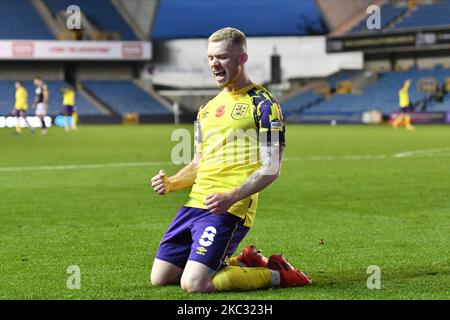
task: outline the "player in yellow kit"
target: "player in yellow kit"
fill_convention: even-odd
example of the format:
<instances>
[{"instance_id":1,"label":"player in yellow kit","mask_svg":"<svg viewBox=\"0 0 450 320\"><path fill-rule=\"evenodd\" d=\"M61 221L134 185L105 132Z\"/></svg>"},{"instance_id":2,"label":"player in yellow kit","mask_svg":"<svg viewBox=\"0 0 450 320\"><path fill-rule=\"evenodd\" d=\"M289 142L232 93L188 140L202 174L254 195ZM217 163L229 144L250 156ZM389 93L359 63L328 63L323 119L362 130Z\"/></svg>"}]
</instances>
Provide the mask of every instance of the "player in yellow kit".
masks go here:
<instances>
[{"instance_id":1,"label":"player in yellow kit","mask_svg":"<svg viewBox=\"0 0 450 320\"><path fill-rule=\"evenodd\" d=\"M214 32L208 39L208 56L209 64L217 84L223 91L199 109L195 125L195 159L173 176L167 178L163 170L151 179L152 190L161 195L187 188L192 188L186 205L179 209L175 218L160 243L151 272L151 281L153 285L181 284L182 289L189 292L209 292L231 290L252 290L274 286L287 286L310 285L311 281L305 274L291 266L282 255L273 255L268 259L263 256L252 246L246 246L238 257L230 258L254 222L258 200L258 193L278 178L285 144L285 126L279 104L265 88L251 82L245 70L245 64L248 60L245 35L237 29L225 28Z\"/></svg>"},{"instance_id":2,"label":"player in yellow kit","mask_svg":"<svg viewBox=\"0 0 450 320\"><path fill-rule=\"evenodd\" d=\"M406 130L414 130L415 127L411 125L411 118L409 114L412 110L412 108L409 97L408 91L411 83L411 79L407 79L404 83L402 88L398 91L399 97L399 105L401 112L401 114L394 120L393 125L394 128L398 128L399 125L404 121L405 125Z\"/></svg>"},{"instance_id":3,"label":"player in yellow kit","mask_svg":"<svg viewBox=\"0 0 450 320\"><path fill-rule=\"evenodd\" d=\"M16 123L15 130L16 134L21 134L20 118L23 118L32 132L34 132L34 129L26 118L27 114L28 106L27 100L28 94L26 90L22 81L16 81L15 84L16 91L15 94L15 106L13 111L16 118Z\"/></svg>"},{"instance_id":4,"label":"player in yellow kit","mask_svg":"<svg viewBox=\"0 0 450 320\"><path fill-rule=\"evenodd\" d=\"M67 88L63 88L62 87L61 92L63 96L63 104L65 119L65 130L68 131L71 129L76 131L77 127L78 115L75 108L75 91L73 87L69 85ZM68 117L72 117L72 122L70 125L70 118Z\"/></svg>"}]
</instances>

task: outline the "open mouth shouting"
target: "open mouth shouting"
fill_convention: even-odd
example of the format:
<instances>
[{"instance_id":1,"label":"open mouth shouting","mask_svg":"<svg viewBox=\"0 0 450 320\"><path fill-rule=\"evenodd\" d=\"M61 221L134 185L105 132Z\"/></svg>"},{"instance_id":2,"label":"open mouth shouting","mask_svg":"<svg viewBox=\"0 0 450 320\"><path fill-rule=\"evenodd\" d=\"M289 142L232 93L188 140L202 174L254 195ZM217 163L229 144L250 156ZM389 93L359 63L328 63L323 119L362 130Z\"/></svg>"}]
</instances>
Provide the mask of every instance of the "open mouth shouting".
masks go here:
<instances>
[{"instance_id":1,"label":"open mouth shouting","mask_svg":"<svg viewBox=\"0 0 450 320\"><path fill-rule=\"evenodd\" d=\"M213 70L213 73L215 78L218 83L223 83L225 81L226 75L226 71L224 70Z\"/></svg>"}]
</instances>

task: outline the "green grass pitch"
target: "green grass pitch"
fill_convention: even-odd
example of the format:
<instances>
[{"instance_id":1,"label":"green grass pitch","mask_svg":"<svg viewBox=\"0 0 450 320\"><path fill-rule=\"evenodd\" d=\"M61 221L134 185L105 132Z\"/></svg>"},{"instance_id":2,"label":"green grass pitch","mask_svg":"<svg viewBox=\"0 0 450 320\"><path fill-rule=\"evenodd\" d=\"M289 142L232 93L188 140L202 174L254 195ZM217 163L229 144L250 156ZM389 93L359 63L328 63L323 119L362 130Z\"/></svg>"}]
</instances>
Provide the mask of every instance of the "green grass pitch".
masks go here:
<instances>
[{"instance_id":1,"label":"green grass pitch","mask_svg":"<svg viewBox=\"0 0 450 320\"><path fill-rule=\"evenodd\" d=\"M27 130L20 136L12 135L12 129L0 129L0 299L450 299L450 126L418 126L416 131L395 130L385 126L311 126L288 125L286 157L279 180L261 193L256 222L239 249L245 244L257 244L265 254L284 253L290 262L307 272L315 282L312 287L304 287L202 295L185 293L177 286L158 288L149 286L149 275L156 248L179 206L184 205L188 192L184 191L163 197L152 194L148 180L162 168L172 175L180 167L170 164L170 151L177 142L171 142L172 125L110 126L81 126L79 131L66 133L62 128L52 128L47 136L33 135ZM68 275L65 270L71 265L79 265L81 272L81 289L69 290L66 286ZM366 285L369 265L381 267L381 289L369 290Z\"/></svg>"}]
</instances>

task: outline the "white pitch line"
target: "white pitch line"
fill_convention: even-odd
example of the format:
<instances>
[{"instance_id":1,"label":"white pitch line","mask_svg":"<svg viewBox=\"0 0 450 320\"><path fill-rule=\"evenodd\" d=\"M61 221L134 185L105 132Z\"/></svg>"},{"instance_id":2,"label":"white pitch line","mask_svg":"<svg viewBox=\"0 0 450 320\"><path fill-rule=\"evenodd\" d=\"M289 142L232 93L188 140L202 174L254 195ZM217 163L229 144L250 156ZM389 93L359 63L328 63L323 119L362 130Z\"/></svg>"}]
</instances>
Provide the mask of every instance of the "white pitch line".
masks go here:
<instances>
[{"instance_id":1,"label":"white pitch line","mask_svg":"<svg viewBox=\"0 0 450 320\"><path fill-rule=\"evenodd\" d=\"M428 156L429 155L438 153L439 154L448 151L450 151L450 148L441 148L439 149L422 149L404 152L394 154L393 156L396 158L411 157L411 156L420 155L424 155Z\"/></svg>"},{"instance_id":2,"label":"white pitch line","mask_svg":"<svg viewBox=\"0 0 450 320\"><path fill-rule=\"evenodd\" d=\"M323 161L346 160L365 160L390 159L397 159L415 157L446 157L450 156L450 148L443 148L439 149L422 149L391 154L371 155L354 155L332 156L314 156L310 157L298 158L285 157L284 160L287 161L298 161L302 160L309 161Z\"/></svg>"},{"instance_id":3,"label":"white pitch line","mask_svg":"<svg viewBox=\"0 0 450 320\"><path fill-rule=\"evenodd\" d=\"M59 165L33 166L11 167L0 167L0 172L30 171L51 170L49 171L58 170L88 169L109 168L132 167L154 166L161 165L166 165L171 163L169 162L128 162L124 163L109 163L87 164Z\"/></svg>"}]
</instances>

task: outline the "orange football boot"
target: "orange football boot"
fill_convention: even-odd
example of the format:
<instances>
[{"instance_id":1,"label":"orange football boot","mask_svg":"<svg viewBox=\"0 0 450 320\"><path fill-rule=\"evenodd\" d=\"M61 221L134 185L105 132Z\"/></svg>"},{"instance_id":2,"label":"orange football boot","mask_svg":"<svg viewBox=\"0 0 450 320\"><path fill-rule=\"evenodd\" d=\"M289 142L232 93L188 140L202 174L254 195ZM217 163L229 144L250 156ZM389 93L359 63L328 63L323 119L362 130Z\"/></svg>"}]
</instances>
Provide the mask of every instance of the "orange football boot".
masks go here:
<instances>
[{"instance_id":1,"label":"orange football boot","mask_svg":"<svg viewBox=\"0 0 450 320\"><path fill-rule=\"evenodd\" d=\"M277 255L273 254L275 255L270 256L268 262L268 268L274 270L279 271L280 275L280 286L284 287L297 286L304 286L312 284L312 280L305 274L300 270L295 268L281 255Z\"/></svg>"},{"instance_id":2,"label":"orange football boot","mask_svg":"<svg viewBox=\"0 0 450 320\"><path fill-rule=\"evenodd\" d=\"M248 267L261 267L268 268L268 259L263 255L262 255L260 250L256 249L256 247L252 245L249 245L244 248L241 252L237 258L237 260L244 264Z\"/></svg>"}]
</instances>

